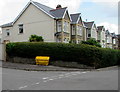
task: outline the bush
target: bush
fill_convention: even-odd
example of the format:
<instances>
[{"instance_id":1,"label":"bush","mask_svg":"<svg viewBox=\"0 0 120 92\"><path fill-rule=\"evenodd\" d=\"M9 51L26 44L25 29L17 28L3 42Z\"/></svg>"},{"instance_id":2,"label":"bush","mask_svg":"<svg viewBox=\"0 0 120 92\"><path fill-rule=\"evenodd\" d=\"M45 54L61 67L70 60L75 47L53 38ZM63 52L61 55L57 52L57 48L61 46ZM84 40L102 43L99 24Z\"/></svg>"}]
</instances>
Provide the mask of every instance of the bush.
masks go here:
<instances>
[{"instance_id":1,"label":"bush","mask_svg":"<svg viewBox=\"0 0 120 92\"><path fill-rule=\"evenodd\" d=\"M95 40L94 38L90 38L90 39L86 41L82 41L81 44L85 44L92 45L99 47L101 47L100 43Z\"/></svg>"},{"instance_id":2,"label":"bush","mask_svg":"<svg viewBox=\"0 0 120 92\"><path fill-rule=\"evenodd\" d=\"M32 35L29 37L29 41L32 42L43 42L44 41L42 37L43 36Z\"/></svg>"},{"instance_id":3,"label":"bush","mask_svg":"<svg viewBox=\"0 0 120 92\"><path fill-rule=\"evenodd\" d=\"M16 43L8 43L7 46L7 52L9 56L17 57L30 58L35 58L37 56L50 56L50 61L62 61L73 62L73 61L78 63L79 64L83 64L97 68L102 67L110 66L118 64L118 62L120 59L120 52L119 50L115 50L111 49L101 48L94 46L82 44L74 44L66 43L68 44L62 43L48 43L38 42L40 43L34 42L30 43L30 42L20 42ZM11 44L14 44L14 46L9 45Z\"/></svg>"}]
</instances>

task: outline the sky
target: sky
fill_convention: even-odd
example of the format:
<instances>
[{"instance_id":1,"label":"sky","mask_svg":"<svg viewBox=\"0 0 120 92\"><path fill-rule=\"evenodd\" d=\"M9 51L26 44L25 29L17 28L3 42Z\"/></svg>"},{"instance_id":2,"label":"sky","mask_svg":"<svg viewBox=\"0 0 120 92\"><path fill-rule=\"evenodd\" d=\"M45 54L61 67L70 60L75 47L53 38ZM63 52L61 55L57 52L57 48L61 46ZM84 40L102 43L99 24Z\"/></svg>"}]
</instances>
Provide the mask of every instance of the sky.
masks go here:
<instances>
[{"instance_id":1,"label":"sky","mask_svg":"<svg viewBox=\"0 0 120 92\"><path fill-rule=\"evenodd\" d=\"M118 34L118 1L120 0L33 0L38 2L40 3L48 6L52 8L54 8L59 4L61 4L63 8L64 7L68 7L68 11L70 14L77 13L81 13L82 19L84 21L88 20L86 21L90 22L88 21L95 21L95 24L98 26L103 26L101 25L105 26L106 30L108 29L111 33L116 32L114 33ZM14 20L22 10L25 6L30 0L0 0L0 25L14 21Z\"/></svg>"}]
</instances>

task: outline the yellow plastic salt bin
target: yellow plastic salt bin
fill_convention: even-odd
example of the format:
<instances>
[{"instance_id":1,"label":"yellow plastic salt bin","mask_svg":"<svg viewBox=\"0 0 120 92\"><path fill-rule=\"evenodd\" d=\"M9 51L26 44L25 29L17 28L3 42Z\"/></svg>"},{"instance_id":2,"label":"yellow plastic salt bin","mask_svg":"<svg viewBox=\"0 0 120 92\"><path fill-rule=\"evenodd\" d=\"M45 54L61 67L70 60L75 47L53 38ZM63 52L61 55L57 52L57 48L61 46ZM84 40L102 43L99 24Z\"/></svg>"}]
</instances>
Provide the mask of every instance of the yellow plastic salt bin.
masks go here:
<instances>
[{"instance_id":1,"label":"yellow plastic salt bin","mask_svg":"<svg viewBox=\"0 0 120 92\"><path fill-rule=\"evenodd\" d=\"M36 65L46 65L46 67L49 63L49 61L50 57L48 56L36 56L35 61L36 59Z\"/></svg>"}]
</instances>

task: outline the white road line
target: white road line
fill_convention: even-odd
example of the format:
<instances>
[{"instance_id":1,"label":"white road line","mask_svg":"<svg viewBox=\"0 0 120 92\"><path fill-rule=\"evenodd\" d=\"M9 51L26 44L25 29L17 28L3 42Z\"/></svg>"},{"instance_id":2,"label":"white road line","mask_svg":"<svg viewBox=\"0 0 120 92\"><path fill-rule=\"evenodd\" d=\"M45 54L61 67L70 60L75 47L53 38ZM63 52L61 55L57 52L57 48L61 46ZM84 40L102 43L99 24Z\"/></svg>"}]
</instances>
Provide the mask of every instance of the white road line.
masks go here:
<instances>
[{"instance_id":1,"label":"white road line","mask_svg":"<svg viewBox=\"0 0 120 92\"><path fill-rule=\"evenodd\" d=\"M18 88L21 89L28 87L26 84L25 86L21 87Z\"/></svg>"},{"instance_id":2,"label":"white road line","mask_svg":"<svg viewBox=\"0 0 120 92\"><path fill-rule=\"evenodd\" d=\"M84 73L88 73L86 72L81 72Z\"/></svg>"},{"instance_id":3,"label":"white road line","mask_svg":"<svg viewBox=\"0 0 120 92\"><path fill-rule=\"evenodd\" d=\"M43 79L43 82L46 82L57 79L64 78L76 75L86 73L88 72L69 72L71 73L61 74L56 76L46 77L41 78ZM21 87L18 88L21 89L28 87L26 84L25 86ZM30 84L33 85L37 85L41 83L39 82L38 82L34 84Z\"/></svg>"},{"instance_id":4,"label":"white road line","mask_svg":"<svg viewBox=\"0 0 120 92\"><path fill-rule=\"evenodd\" d=\"M37 83L37 85L41 83L37 82L36 85Z\"/></svg>"},{"instance_id":5,"label":"white road line","mask_svg":"<svg viewBox=\"0 0 120 92\"><path fill-rule=\"evenodd\" d=\"M51 80L55 80L53 79L48 79Z\"/></svg>"},{"instance_id":6,"label":"white road line","mask_svg":"<svg viewBox=\"0 0 120 92\"><path fill-rule=\"evenodd\" d=\"M44 80L50 78L48 77L43 77L45 78L41 78Z\"/></svg>"}]
</instances>

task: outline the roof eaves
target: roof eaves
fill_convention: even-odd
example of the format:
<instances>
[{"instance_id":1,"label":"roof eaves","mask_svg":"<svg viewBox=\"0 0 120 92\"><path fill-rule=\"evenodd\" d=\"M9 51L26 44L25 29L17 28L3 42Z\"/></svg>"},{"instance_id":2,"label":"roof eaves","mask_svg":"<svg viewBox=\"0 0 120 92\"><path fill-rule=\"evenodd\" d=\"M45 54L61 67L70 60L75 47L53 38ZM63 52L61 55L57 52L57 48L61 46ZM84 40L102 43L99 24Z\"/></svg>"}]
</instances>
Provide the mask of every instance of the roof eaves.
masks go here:
<instances>
[{"instance_id":1,"label":"roof eaves","mask_svg":"<svg viewBox=\"0 0 120 92\"><path fill-rule=\"evenodd\" d=\"M79 16L77 20L77 24L79 22L81 15L80 17L80 13L79 12Z\"/></svg>"},{"instance_id":2,"label":"roof eaves","mask_svg":"<svg viewBox=\"0 0 120 92\"><path fill-rule=\"evenodd\" d=\"M65 7L66 9L64 13L62 18L64 18L67 11L68 11L67 8L68 7ZM72 20L69 13L68 14L68 15L70 19L71 22Z\"/></svg>"}]
</instances>

